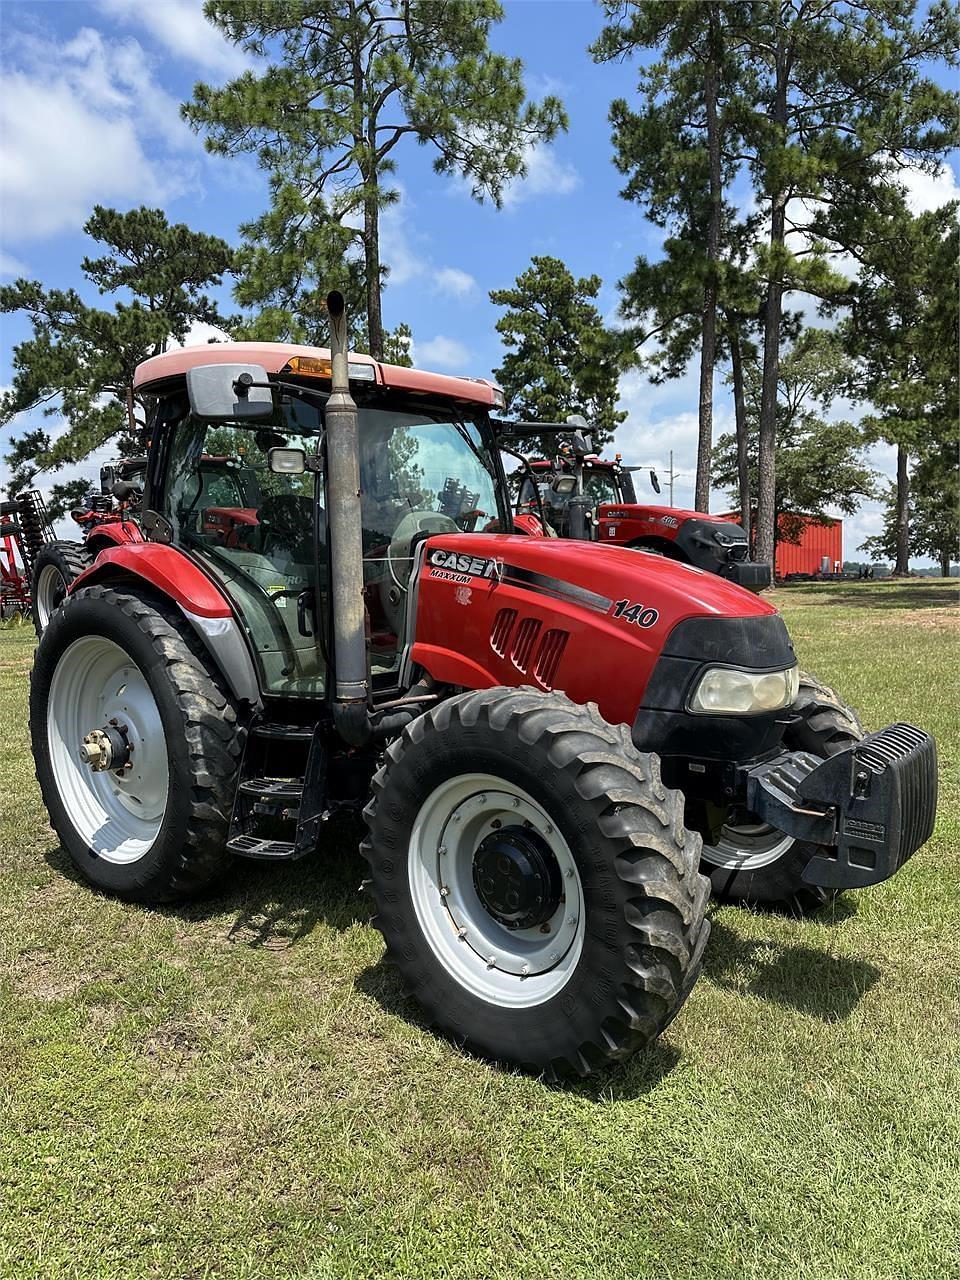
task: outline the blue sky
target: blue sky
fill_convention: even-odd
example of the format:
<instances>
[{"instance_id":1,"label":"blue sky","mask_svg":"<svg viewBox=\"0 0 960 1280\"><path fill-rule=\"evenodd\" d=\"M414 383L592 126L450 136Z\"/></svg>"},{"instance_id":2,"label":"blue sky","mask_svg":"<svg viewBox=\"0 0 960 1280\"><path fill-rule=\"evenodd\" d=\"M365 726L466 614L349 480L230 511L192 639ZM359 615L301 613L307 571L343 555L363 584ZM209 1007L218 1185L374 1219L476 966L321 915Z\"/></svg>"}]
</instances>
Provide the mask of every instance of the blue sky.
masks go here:
<instances>
[{"instance_id":1,"label":"blue sky","mask_svg":"<svg viewBox=\"0 0 960 1280\"><path fill-rule=\"evenodd\" d=\"M177 114L198 78L220 83L245 65L243 55L222 41L202 17L202 0L4 0L1 10L4 82L0 103L3 191L0 207L0 268L6 281L21 273L50 285L85 287L78 264L91 245L79 230L95 201L124 209L142 203L163 207L170 219L235 241L237 224L264 209L265 181L252 160L211 158ZM531 156L528 177L509 192L503 210L473 202L461 182L432 173L429 153L412 143L397 152L400 204L384 216L381 249L393 272L384 296L385 322L412 325L417 364L453 372L489 376L502 356L488 290L510 284L534 254L556 254L577 274L598 273L605 282L599 305L610 316L616 307L616 283L639 253L656 255L662 234L618 194L621 179L612 165L608 111L611 99L634 92L635 64L595 66L585 50L601 29L601 10L589 0L507 0L505 20L493 33L495 47L524 60L529 94L557 93L571 116L569 133ZM629 461L666 467L669 449L675 451L677 505L691 504L696 432L696 368L683 379L659 389L633 374L622 383L623 405L630 414L616 441ZM919 174L910 181L916 207L932 207L960 193L955 166L935 178ZM11 347L29 332L21 318L4 316L0 350L0 386L9 385ZM872 503L846 524L846 555L880 522ZM716 432L727 429L732 417L728 390L718 378ZM890 474L890 450L876 450L875 464Z\"/></svg>"}]
</instances>

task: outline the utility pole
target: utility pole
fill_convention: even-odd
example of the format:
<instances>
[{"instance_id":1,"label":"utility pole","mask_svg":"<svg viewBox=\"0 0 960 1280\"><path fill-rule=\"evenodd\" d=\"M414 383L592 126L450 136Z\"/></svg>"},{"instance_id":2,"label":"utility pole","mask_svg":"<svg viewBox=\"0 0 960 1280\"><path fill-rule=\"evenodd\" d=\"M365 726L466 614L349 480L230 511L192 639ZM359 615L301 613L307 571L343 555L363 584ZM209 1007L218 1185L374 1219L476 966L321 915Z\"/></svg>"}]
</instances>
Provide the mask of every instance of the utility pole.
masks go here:
<instances>
[{"instance_id":1,"label":"utility pole","mask_svg":"<svg viewBox=\"0 0 960 1280\"><path fill-rule=\"evenodd\" d=\"M673 455L673 450L669 450L669 506L674 507L674 478Z\"/></svg>"}]
</instances>

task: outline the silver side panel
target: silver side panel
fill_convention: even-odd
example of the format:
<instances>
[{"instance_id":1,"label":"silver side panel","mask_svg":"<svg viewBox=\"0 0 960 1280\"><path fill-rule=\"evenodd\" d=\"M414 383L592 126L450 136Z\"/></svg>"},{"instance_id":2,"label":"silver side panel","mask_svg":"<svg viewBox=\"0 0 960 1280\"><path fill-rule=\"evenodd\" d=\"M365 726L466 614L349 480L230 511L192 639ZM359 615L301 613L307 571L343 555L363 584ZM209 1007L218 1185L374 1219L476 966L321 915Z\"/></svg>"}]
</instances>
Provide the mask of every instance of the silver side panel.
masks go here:
<instances>
[{"instance_id":1,"label":"silver side panel","mask_svg":"<svg viewBox=\"0 0 960 1280\"><path fill-rule=\"evenodd\" d=\"M255 667L237 623L230 617L206 618L183 609L183 613L212 655L235 697L256 707L260 705L260 691Z\"/></svg>"},{"instance_id":2,"label":"silver side panel","mask_svg":"<svg viewBox=\"0 0 960 1280\"><path fill-rule=\"evenodd\" d=\"M404 628L403 645L399 670L399 686L407 690L413 683L413 665L411 659L411 653L415 637L418 604L419 586L428 540L424 538L416 546L411 574L408 586L407 603Z\"/></svg>"}]
</instances>

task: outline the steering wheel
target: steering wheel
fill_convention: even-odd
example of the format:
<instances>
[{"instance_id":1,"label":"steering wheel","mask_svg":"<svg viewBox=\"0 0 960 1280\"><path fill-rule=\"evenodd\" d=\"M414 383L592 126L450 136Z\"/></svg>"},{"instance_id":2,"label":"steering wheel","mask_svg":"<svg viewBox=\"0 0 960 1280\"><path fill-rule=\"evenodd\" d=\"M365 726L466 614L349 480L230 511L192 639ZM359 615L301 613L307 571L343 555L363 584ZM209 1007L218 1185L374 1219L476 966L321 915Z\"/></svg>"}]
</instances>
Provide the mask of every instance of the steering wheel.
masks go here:
<instances>
[{"instance_id":1,"label":"steering wheel","mask_svg":"<svg viewBox=\"0 0 960 1280\"><path fill-rule=\"evenodd\" d=\"M435 511L425 510L414 510L408 512L400 521L387 548L386 556L388 575L381 584L381 603L394 631L398 634L403 620L403 598L407 591L411 568L411 549L414 539L420 534L459 533L459 528L451 518Z\"/></svg>"}]
</instances>

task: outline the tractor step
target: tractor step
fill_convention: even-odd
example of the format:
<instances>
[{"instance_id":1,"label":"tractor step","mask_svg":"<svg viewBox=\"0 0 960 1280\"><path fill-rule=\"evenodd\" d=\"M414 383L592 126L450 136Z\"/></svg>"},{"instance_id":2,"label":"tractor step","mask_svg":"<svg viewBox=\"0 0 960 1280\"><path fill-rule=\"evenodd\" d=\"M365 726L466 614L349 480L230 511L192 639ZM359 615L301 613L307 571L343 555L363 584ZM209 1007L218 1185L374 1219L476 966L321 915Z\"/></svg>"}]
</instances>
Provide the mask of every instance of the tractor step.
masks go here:
<instances>
[{"instance_id":1,"label":"tractor step","mask_svg":"<svg viewBox=\"0 0 960 1280\"><path fill-rule=\"evenodd\" d=\"M293 860L297 857L296 845L292 842L267 839L248 835L241 835L228 840L226 846L235 855L257 860L270 861Z\"/></svg>"},{"instance_id":2,"label":"tractor step","mask_svg":"<svg viewBox=\"0 0 960 1280\"><path fill-rule=\"evenodd\" d=\"M272 741L293 742L311 742L314 735L314 726L293 725L271 722L261 722L253 726L251 730L252 735L258 738Z\"/></svg>"},{"instance_id":3,"label":"tractor step","mask_svg":"<svg viewBox=\"0 0 960 1280\"><path fill-rule=\"evenodd\" d=\"M241 780L240 785L240 791L246 795L281 802L299 802L302 796L303 787L301 783L293 781L268 779L260 777Z\"/></svg>"}]
</instances>

